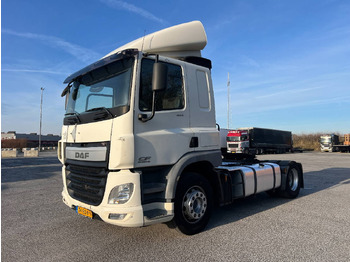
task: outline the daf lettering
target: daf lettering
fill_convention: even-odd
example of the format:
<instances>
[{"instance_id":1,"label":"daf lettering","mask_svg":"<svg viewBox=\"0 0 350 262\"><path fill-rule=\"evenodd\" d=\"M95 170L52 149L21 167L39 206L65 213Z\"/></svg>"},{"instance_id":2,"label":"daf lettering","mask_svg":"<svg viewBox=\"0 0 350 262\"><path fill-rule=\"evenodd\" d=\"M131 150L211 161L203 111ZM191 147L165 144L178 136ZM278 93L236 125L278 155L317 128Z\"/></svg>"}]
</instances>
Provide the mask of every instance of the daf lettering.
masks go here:
<instances>
[{"instance_id":1,"label":"daf lettering","mask_svg":"<svg viewBox=\"0 0 350 262\"><path fill-rule=\"evenodd\" d=\"M75 158L85 159L89 158L89 153L82 153L76 152L75 154Z\"/></svg>"}]
</instances>

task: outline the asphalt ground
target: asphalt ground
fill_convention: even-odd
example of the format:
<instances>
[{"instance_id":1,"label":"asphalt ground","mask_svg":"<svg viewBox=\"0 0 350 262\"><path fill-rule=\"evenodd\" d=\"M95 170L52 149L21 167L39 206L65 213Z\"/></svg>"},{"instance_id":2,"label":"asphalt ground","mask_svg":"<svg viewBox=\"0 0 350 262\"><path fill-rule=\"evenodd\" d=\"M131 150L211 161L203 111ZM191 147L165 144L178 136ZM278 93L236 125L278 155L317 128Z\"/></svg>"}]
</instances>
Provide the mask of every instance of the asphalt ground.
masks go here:
<instances>
[{"instance_id":1,"label":"asphalt ground","mask_svg":"<svg viewBox=\"0 0 350 262\"><path fill-rule=\"evenodd\" d=\"M350 261L350 154L332 153L305 153L257 156L261 159L292 159L302 163L304 170L305 188L301 190L299 198L292 200L271 197L263 193L238 201L229 206L215 209L209 224L204 232L193 236L186 236L163 224L140 228L121 228L96 220L90 220L75 213L63 204L61 197L62 184L61 173L61 166L54 154L50 153L34 158L2 159L1 186L1 251L2 261L304 261Z\"/></svg>"}]
</instances>

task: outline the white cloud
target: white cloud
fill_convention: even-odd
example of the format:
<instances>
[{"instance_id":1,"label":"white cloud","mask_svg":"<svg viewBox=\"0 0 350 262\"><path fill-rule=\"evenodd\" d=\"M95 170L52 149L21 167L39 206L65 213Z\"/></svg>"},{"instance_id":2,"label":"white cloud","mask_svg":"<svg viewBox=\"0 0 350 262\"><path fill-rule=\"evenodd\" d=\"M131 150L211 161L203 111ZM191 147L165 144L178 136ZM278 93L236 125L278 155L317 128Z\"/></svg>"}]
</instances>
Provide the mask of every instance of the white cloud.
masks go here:
<instances>
[{"instance_id":1,"label":"white cloud","mask_svg":"<svg viewBox=\"0 0 350 262\"><path fill-rule=\"evenodd\" d=\"M258 96L254 97L257 99L264 99L278 96L285 97L289 96L293 94L303 93L306 92L324 88L325 87L313 87L309 88L303 88L299 89L285 90L272 93L265 94Z\"/></svg>"},{"instance_id":2,"label":"white cloud","mask_svg":"<svg viewBox=\"0 0 350 262\"><path fill-rule=\"evenodd\" d=\"M123 9L141 16L145 18L162 24L166 24L166 21L154 15L146 10L145 10L134 5L123 1L113 0L99 0L103 3L109 6L110 7L119 9Z\"/></svg>"},{"instance_id":3,"label":"white cloud","mask_svg":"<svg viewBox=\"0 0 350 262\"><path fill-rule=\"evenodd\" d=\"M48 45L52 47L60 49L63 51L72 55L78 59L84 62L90 62L99 59L101 55L94 51L66 41L60 38L52 36L32 33L28 32L22 33L24 32L18 32L11 30L7 29L3 29L2 32L3 33L24 38L39 40Z\"/></svg>"},{"instance_id":4,"label":"white cloud","mask_svg":"<svg viewBox=\"0 0 350 262\"><path fill-rule=\"evenodd\" d=\"M34 73L40 73L51 74L64 75L68 75L68 73L64 72L52 71L48 70L32 69L14 69L2 68L1 71L8 72L17 72Z\"/></svg>"},{"instance_id":5,"label":"white cloud","mask_svg":"<svg viewBox=\"0 0 350 262\"><path fill-rule=\"evenodd\" d=\"M254 59L247 56L242 55L241 59L242 61L241 63L244 65L249 67L260 68L261 66L258 61Z\"/></svg>"}]
</instances>

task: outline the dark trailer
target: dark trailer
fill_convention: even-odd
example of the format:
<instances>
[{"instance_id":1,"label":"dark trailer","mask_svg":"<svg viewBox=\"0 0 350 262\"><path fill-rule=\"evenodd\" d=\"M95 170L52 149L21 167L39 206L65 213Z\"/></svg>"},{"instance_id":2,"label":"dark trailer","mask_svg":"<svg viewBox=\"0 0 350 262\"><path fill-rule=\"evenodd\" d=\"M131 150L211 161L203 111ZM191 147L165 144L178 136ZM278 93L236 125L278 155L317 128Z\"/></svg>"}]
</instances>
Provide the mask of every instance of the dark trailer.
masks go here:
<instances>
[{"instance_id":1,"label":"dark trailer","mask_svg":"<svg viewBox=\"0 0 350 262\"><path fill-rule=\"evenodd\" d=\"M287 152L292 151L292 132L288 131L260 128L254 128L249 129L250 148L255 150L255 154L270 153L283 153Z\"/></svg>"}]
</instances>

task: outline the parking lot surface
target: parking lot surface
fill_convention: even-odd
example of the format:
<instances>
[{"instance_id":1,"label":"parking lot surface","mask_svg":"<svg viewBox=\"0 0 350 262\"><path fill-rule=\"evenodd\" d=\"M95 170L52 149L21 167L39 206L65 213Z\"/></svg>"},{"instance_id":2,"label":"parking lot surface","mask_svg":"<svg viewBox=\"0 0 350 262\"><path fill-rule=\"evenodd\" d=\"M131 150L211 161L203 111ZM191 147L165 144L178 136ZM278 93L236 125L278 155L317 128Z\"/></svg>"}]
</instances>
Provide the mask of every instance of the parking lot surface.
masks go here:
<instances>
[{"instance_id":1,"label":"parking lot surface","mask_svg":"<svg viewBox=\"0 0 350 262\"><path fill-rule=\"evenodd\" d=\"M301 153L277 155L260 155L258 159L286 159L295 160L303 164L305 185L297 199L291 200L270 197L263 193L238 201L231 205L221 208L216 208L208 226L204 232L193 236L185 236L164 224L155 225L142 228L121 228L96 220L90 220L75 213L63 204L61 197L62 186L61 165L54 154L48 153L36 158L28 158L2 159L1 186L1 251L2 261L304 261L350 261L350 154L330 153Z\"/></svg>"}]
</instances>

